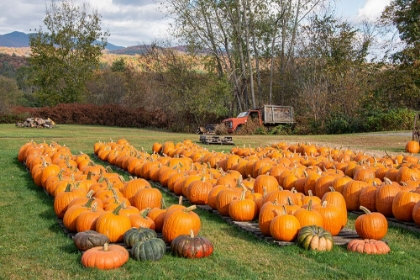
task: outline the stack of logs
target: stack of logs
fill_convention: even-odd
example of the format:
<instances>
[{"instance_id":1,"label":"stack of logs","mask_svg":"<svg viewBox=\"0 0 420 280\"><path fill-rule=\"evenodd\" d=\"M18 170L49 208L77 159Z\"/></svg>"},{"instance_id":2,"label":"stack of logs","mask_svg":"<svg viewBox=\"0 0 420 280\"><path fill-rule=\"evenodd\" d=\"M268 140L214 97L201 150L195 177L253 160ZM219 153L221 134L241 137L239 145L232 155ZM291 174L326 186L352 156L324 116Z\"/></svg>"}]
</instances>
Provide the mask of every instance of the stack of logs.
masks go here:
<instances>
[{"instance_id":1,"label":"stack of logs","mask_svg":"<svg viewBox=\"0 0 420 280\"><path fill-rule=\"evenodd\" d=\"M23 122L18 122L17 121L16 126L22 127L41 128L52 128L55 126L55 122L49 118L48 119L38 118L40 117L36 117L32 118L28 118L22 123Z\"/></svg>"}]
</instances>

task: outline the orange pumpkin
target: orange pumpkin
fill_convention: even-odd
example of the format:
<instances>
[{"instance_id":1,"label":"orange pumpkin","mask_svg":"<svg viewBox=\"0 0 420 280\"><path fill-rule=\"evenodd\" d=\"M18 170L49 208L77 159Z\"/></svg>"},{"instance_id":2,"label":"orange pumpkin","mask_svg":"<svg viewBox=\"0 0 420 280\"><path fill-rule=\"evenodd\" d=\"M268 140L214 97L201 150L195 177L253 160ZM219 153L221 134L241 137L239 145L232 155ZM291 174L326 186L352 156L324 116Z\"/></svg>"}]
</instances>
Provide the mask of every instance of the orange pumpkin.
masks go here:
<instances>
[{"instance_id":1,"label":"orange pumpkin","mask_svg":"<svg viewBox=\"0 0 420 280\"><path fill-rule=\"evenodd\" d=\"M365 213L356 218L355 224L355 229L359 236L364 239L374 239L379 240L383 238L387 234L388 228L388 223L386 217L382 214L378 212L371 212L366 208L360 205L360 209Z\"/></svg>"},{"instance_id":2,"label":"orange pumpkin","mask_svg":"<svg viewBox=\"0 0 420 280\"><path fill-rule=\"evenodd\" d=\"M120 267L126 263L129 258L129 254L127 250L122 246L114 244L110 245L106 242L103 246L96 247L86 250L82 256L81 261L82 265L86 267L97 268L101 270L105 270L114 269Z\"/></svg>"},{"instance_id":3,"label":"orange pumpkin","mask_svg":"<svg viewBox=\"0 0 420 280\"><path fill-rule=\"evenodd\" d=\"M420 146L418 141L412 140L407 142L405 147L405 151L409 153L419 153L420 149Z\"/></svg>"}]
</instances>

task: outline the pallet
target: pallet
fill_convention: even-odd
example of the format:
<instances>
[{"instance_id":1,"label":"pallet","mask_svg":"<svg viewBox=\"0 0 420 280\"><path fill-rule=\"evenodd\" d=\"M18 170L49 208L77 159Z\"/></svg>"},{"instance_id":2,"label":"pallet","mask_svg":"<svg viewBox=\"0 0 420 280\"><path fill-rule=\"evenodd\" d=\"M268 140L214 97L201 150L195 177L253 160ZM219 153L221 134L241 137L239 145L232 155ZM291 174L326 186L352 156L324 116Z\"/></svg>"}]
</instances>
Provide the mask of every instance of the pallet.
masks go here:
<instances>
[{"instance_id":1,"label":"pallet","mask_svg":"<svg viewBox=\"0 0 420 280\"><path fill-rule=\"evenodd\" d=\"M232 136L224 136L210 135L202 134L204 135L200 135L200 142L201 142L208 145L209 144L231 145L234 145L233 138Z\"/></svg>"},{"instance_id":2,"label":"pallet","mask_svg":"<svg viewBox=\"0 0 420 280\"><path fill-rule=\"evenodd\" d=\"M208 211L220 216L223 220L229 224L233 225L253 235L259 239L266 241L266 242L275 244L281 246L295 245L296 242L279 241L270 236L266 236L261 233L259 226L258 221L243 222L235 221L231 218L227 216L222 216L218 211L213 209L207 205L197 205L197 209L198 208ZM338 235L334 236L333 235L334 245L345 246L351 241L355 239L360 239L360 236L355 232L357 231L347 228L343 228Z\"/></svg>"}]
</instances>

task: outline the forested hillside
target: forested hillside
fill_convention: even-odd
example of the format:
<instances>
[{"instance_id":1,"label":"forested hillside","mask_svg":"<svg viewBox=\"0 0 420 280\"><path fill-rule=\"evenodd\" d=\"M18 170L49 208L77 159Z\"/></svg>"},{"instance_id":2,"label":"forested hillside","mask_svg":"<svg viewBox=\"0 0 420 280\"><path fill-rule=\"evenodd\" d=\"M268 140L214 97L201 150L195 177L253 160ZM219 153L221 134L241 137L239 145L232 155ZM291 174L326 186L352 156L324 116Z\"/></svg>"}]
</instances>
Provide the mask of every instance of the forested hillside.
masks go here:
<instances>
[{"instance_id":1,"label":"forested hillside","mask_svg":"<svg viewBox=\"0 0 420 280\"><path fill-rule=\"evenodd\" d=\"M42 40L33 42L32 49L0 48L0 82L9 85L10 91L3 95L2 115L11 115L15 105L31 107L54 106L63 103L89 104L99 106L112 104L119 108L137 109L165 114L165 123L158 125L176 131L183 131L208 123L215 123L238 112L268 104L294 106L297 124L293 127L279 127L275 133L344 133L399 129L411 129L414 114L420 107L420 37L418 33L420 2L413 0L393 0L375 23L353 24L337 17L327 5L327 1L284 1L274 8L265 2L252 1L248 3L224 2L218 5L209 0L200 0L193 6L182 0L170 0L167 9L175 18L173 34L184 46L173 46L165 42L159 42L127 48L124 53L103 51L92 64L77 64L65 71L59 65L60 55L45 65L46 59L31 53L34 48L39 52ZM85 69L89 74L78 88L67 88L72 83L56 73L77 73L77 69ZM49 54L58 53L69 54L68 60L76 53L52 48ZM261 127L254 133L269 133ZM41 69L52 68L39 76ZM398 40L390 35L399 34ZM204 5L206 10L200 9Z\"/></svg>"}]
</instances>

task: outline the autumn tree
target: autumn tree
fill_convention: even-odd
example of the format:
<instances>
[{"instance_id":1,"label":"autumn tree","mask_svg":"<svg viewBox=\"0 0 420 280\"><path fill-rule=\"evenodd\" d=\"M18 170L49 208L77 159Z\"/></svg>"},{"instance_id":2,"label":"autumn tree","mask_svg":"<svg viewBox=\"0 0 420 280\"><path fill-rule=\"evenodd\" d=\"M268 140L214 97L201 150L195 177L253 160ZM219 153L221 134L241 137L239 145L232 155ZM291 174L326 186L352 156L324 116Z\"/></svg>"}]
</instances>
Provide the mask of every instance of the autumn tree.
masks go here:
<instances>
[{"instance_id":1,"label":"autumn tree","mask_svg":"<svg viewBox=\"0 0 420 280\"><path fill-rule=\"evenodd\" d=\"M398 99L399 103L393 103L403 106L419 110L420 106L420 1L416 0L393 0L385 9L382 14L381 19L381 24L391 24L397 28L400 40L404 43L402 49L392 54L393 63L396 66L387 71L395 78L390 80L392 86L387 88L387 95L392 97L393 100Z\"/></svg>"},{"instance_id":2,"label":"autumn tree","mask_svg":"<svg viewBox=\"0 0 420 280\"><path fill-rule=\"evenodd\" d=\"M0 76L0 114L5 114L9 113L12 106L18 105L22 105L23 103L22 96L22 92L19 90L15 80L4 76Z\"/></svg>"},{"instance_id":3,"label":"autumn tree","mask_svg":"<svg viewBox=\"0 0 420 280\"><path fill-rule=\"evenodd\" d=\"M330 14L314 15L307 24L302 28L299 49L299 58L296 64L295 77L291 82L298 85L296 104L298 104L297 109L301 114L311 118L316 126L323 130L327 119L341 119L350 118L357 113L361 99L365 92L367 81L371 70L369 65L365 62L370 42L369 38L359 38L358 30L345 21L341 21ZM304 112L298 109L303 108Z\"/></svg>"},{"instance_id":4,"label":"autumn tree","mask_svg":"<svg viewBox=\"0 0 420 280\"><path fill-rule=\"evenodd\" d=\"M283 71L294 57L295 47L299 27L306 16L317 7L326 2L325 0L272 0L268 1L254 0L223 0L219 1L209 0L190 1L186 0L171 0L165 2L166 11L174 18L173 35L191 46L191 50L199 50L208 55L213 61L214 68L219 78L229 81L231 88L231 103L227 105L231 113L257 107L281 99L274 96L283 94L273 92L274 77L273 73L276 69L275 59ZM263 72L270 71L269 86L263 86Z\"/></svg>"},{"instance_id":5,"label":"autumn tree","mask_svg":"<svg viewBox=\"0 0 420 280\"><path fill-rule=\"evenodd\" d=\"M50 4L46 9L46 14L43 22L46 30L41 27L30 37L30 45L31 49L30 64L34 69L35 77L34 82L37 87L36 96L38 97L40 105L55 105L59 103L66 103L83 101L84 97L86 81L92 76L93 72L99 65L99 59L102 51L106 46L109 33L101 31L101 17L96 10L92 11L89 5L85 3L80 6L76 5L72 0L66 0L56 1L52 0Z\"/></svg>"}]
</instances>

